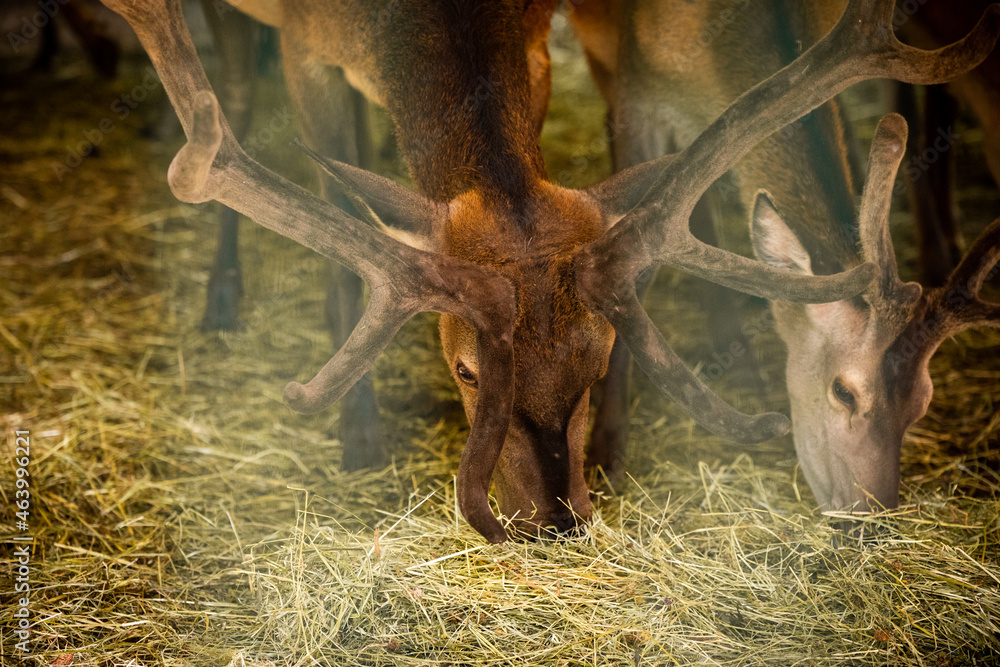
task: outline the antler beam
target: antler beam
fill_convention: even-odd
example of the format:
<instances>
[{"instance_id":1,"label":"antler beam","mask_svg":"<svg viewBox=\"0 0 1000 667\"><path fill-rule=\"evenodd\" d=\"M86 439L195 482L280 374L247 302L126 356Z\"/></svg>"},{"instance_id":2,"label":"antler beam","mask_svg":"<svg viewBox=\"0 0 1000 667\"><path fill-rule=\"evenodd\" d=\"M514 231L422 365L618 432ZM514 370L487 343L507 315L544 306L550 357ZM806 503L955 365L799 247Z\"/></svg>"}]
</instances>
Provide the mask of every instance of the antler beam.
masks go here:
<instances>
[{"instance_id":1,"label":"antler beam","mask_svg":"<svg viewBox=\"0 0 1000 667\"><path fill-rule=\"evenodd\" d=\"M693 143L669 162L641 202L598 241L580 249L574 261L580 296L589 307L605 316L628 342L640 366L668 396L675 397L679 389L709 395L692 372L678 362L636 299L635 282L648 266L665 263L734 289L773 300L827 302L853 297L865 289L877 272L869 262L837 275L820 277L791 274L705 244L691 234L688 221L695 205L707 188L761 141L858 81L886 76L910 83L930 84L946 81L975 67L992 51L1000 26L1000 5L990 5L977 25L963 40L936 51L925 51L900 44L892 30L893 0L851 0L835 29L796 60L740 97ZM713 401L699 400L681 403L701 425L720 435L747 443L786 432L788 422L768 414L763 421L723 409ZM874 213L889 201L873 190L890 186L883 179L865 195ZM898 130L892 120L884 132ZM883 156L889 162L899 156Z\"/></svg>"},{"instance_id":2,"label":"antler beam","mask_svg":"<svg viewBox=\"0 0 1000 667\"><path fill-rule=\"evenodd\" d=\"M218 106L189 36L178 0L104 0L109 7L124 16L136 32L150 56L189 139L171 164L168 178L176 196L183 201L202 202L214 199L252 218L257 223L290 238L347 267L362 277L371 286L371 301L359 325L339 351L311 382L305 385L290 383L284 392L291 407L312 412L335 402L360 378L406 320L420 311L451 312L474 324L484 378L475 418L458 478L462 510L472 526L493 543L506 539L505 531L490 510L487 497L490 480L467 463L467 459L496 462L504 442L513 403L513 327L515 308L513 288L507 280L490 269L444 255L428 253L401 243L271 172L243 153Z\"/></svg>"},{"instance_id":3,"label":"antler beam","mask_svg":"<svg viewBox=\"0 0 1000 667\"><path fill-rule=\"evenodd\" d=\"M988 326L1000 328L1000 303L984 300L980 294L986 280L997 273L997 267L1000 260L1000 218L997 218L980 234L951 275L945 286L928 294L928 305L925 318L938 321L939 337L943 338L969 328Z\"/></svg>"}]
</instances>

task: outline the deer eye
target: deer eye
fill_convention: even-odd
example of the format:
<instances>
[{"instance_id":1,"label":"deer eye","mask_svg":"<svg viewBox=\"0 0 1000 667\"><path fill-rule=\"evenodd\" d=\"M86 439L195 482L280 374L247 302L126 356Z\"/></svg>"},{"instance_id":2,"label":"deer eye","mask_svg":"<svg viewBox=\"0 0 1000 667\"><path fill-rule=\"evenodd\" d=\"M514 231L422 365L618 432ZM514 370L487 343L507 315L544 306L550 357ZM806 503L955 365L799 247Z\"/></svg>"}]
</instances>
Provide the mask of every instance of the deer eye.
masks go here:
<instances>
[{"instance_id":1,"label":"deer eye","mask_svg":"<svg viewBox=\"0 0 1000 667\"><path fill-rule=\"evenodd\" d=\"M475 374L463 363L459 361L456 367L456 374L461 381L469 385L474 386L477 384L477 379Z\"/></svg>"},{"instance_id":2,"label":"deer eye","mask_svg":"<svg viewBox=\"0 0 1000 667\"><path fill-rule=\"evenodd\" d=\"M836 398L846 407L853 410L855 406L855 395L837 378L833 384L833 392Z\"/></svg>"}]
</instances>

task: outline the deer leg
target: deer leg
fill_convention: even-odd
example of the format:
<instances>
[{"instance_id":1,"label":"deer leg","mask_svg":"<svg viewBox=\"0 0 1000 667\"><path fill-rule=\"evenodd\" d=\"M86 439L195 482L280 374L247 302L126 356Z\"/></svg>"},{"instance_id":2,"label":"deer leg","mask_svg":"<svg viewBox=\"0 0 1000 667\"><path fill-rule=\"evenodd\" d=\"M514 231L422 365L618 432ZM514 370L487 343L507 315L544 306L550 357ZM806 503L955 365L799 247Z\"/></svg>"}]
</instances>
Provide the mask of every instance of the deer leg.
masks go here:
<instances>
[{"instance_id":1,"label":"deer leg","mask_svg":"<svg viewBox=\"0 0 1000 667\"><path fill-rule=\"evenodd\" d=\"M620 336L616 336L609 359L606 375L599 382L595 391L595 414L585 466L589 470L595 470L599 466L612 481L623 470L630 423L630 391L633 362L628 346ZM650 112L647 106L634 102L634 107L624 103L619 109L609 109L606 121L606 127L613 168L616 172L631 166L645 162L668 153L672 147L669 129L663 130L669 124L641 122L658 116ZM641 302L656 278L656 267L643 271L636 283L636 294Z\"/></svg>"},{"instance_id":2,"label":"deer leg","mask_svg":"<svg viewBox=\"0 0 1000 667\"><path fill-rule=\"evenodd\" d=\"M241 12L231 11L220 12L218 3L203 0L203 10L219 55L220 65L219 81L216 86L222 107L237 140L242 142L248 134L252 117L252 106L256 77L256 48L260 24ZM220 224L217 251L208 284L205 309L201 325L202 331L234 330L240 327L238 312L243 290L242 276L238 253L239 213L221 204Z\"/></svg>"},{"instance_id":3,"label":"deer leg","mask_svg":"<svg viewBox=\"0 0 1000 667\"><path fill-rule=\"evenodd\" d=\"M288 88L300 116L306 141L313 149L326 157L369 170L373 160L366 99L350 86L339 68L316 66L308 62L307 55L299 52L283 38L282 44ZM378 410L371 374L367 372L341 399L338 435L343 445L342 469L350 471L379 465L384 459L384 449L379 427ZM345 343L364 312L363 282L354 272L332 263L328 266L325 318L335 347L339 349ZM348 213L360 217L346 196L324 172L321 176L321 189L324 197Z\"/></svg>"},{"instance_id":4,"label":"deer leg","mask_svg":"<svg viewBox=\"0 0 1000 667\"><path fill-rule=\"evenodd\" d=\"M897 105L914 127L920 127L922 131L912 132L908 138L904 177L911 209L918 232L922 280L926 286L943 286L960 255L951 196L951 161L949 155L952 146L949 140L956 110L954 102L941 85L927 86L922 117L918 123L916 119L920 114L912 86L897 84Z\"/></svg>"},{"instance_id":5,"label":"deer leg","mask_svg":"<svg viewBox=\"0 0 1000 667\"><path fill-rule=\"evenodd\" d=\"M96 71L102 76L108 79L112 79L116 77L120 53L119 44L112 38L105 34L100 22L99 13L102 8L99 2L80 2L64 3L62 10L69 24L80 40L87 56Z\"/></svg>"}]
</instances>

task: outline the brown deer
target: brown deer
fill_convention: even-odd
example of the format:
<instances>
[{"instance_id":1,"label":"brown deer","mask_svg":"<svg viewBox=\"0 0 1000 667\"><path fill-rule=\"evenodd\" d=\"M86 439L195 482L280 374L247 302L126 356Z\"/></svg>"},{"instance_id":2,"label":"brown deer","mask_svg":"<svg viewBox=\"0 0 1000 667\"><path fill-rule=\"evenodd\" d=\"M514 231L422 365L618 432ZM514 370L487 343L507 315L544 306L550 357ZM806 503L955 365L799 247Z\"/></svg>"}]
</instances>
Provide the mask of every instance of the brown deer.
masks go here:
<instances>
[{"instance_id":1,"label":"brown deer","mask_svg":"<svg viewBox=\"0 0 1000 667\"><path fill-rule=\"evenodd\" d=\"M713 394L673 353L636 298L635 281L641 272L662 262L765 298L807 302L832 302L861 293L877 272L867 262L833 276L802 275L779 269L699 243L687 230L691 210L704 190L758 142L859 79L882 76L927 83L949 78L981 62L995 42L1000 13L990 11L966 39L933 54L900 46L886 28L886 1L855 0L829 37L733 105L683 153L628 170L588 190L568 190L546 180L535 133L521 2L433 2L429 0L302 2L275 18L292 41L312 54L311 66L339 64L350 82L389 110L421 195L349 166L319 158L354 200L362 221L268 171L241 151L219 109L193 49L176 0L107 0L135 29L154 62L189 139L170 167L168 179L175 194L185 202L216 200L350 268L371 286L370 303L351 336L310 383L287 385L285 399L297 411L315 411L331 404L362 376L402 324L418 311L442 311L440 330L445 356L460 388L472 429L458 469L458 503L470 525L493 543L507 539L507 532L491 511L487 491L495 476L500 508L516 530L532 533L551 525L564 530L593 512L582 472L589 389L604 372L614 337L620 335L655 384L712 433L743 442L761 441L787 431L789 421L780 414L742 415ZM493 86L490 103L461 107L483 79ZM889 194L882 179L870 191L865 207L878 209ZM898 136L878 143L880 156L899 153ZM390 15L375 31L370 24L383 11ZM882 19L874 24L858 19L874 15Z\"/></svg>"},{"instance_id":2,"label":"brown deer","mask_svg":"<svg viewBox=\"0 0 1000 667\"><path fill-rule=\"evenodd\" d=\"M260 23L282 28L285 77L294 106L298 109L308 144L328 158L370 171L374 162L365 97L347 81L342 68L331 66L301 40L303 27L284 19L283 5L275 0L245 0L226 4L213 0L202 0L203 10L220 55L219 98L237 141L245 139L251 124L257 61L256 45ZM238 251L239 213L223 206L216 255L209 280L202 329L207 331L237 329L242 282ZM366 373L342 398L337 432L344 448L342 468L349 470L381 465L385 459L379 427L377 402L371 376ZM528 68L530 103L536 141L547 109L550 86L550 62L546 41L555 0L530 0L520 5L523 43L515 46L524 50ZM340 265L332 264L327 273L326 323L336 349L342 346L358 323L364 310L361 278ZM369 6L364 28L379 35L389 27L401 6L397 1ZM320 171L322 196L357 218L360 214L351 202L350 194L330 176ZM495 94L494 82L481 77L451 113L461 113L461 108L484 104ZM428 141L426 133L419 140Z\"/></svg>"},{"instance_id":3,"label":"brown deer","mask_svg":"<svg viewBox=\"0 0 1000 667\"><path fill-rule=\"evenodd\" d=\"M933 391L926 363L942 340L963 328L1000 324L1000 307L980 301L978 291L997 259L998 223L989 226L942 288L924 293L916 283L900 283L887 226L889 194L902 154L898 145L908 134L900 116L888 116L881 123L872 152L867 187L856 223L848 139L837 103L830 102L763 141L740 162L731 162L744 207L752 213L752 244L759 259L772 266L806 275L834 274L867 260L877 266L877 280L858 298L824 304L794 304L779 300L772 303L777 329L788 347L787 376L795 444L801 464L819 505L828 509L894 507L898 504L900 446L905 430L925 413ZM608 102L615 163L622 168L686 146L689 153L703 140L700 134L719 113L733 125L742 120L731 113L761 95L774 79L793 80L780 74L753 88L783 65L817 82L834 70L850 71L855 66L839 64L850 53L877 40L894 44L891 1L859 14L857 3L790 3L750 0L689 3L666 0L581 0L570 17L585 47L594 77ZM608 414L596 462L614 465L627 429L627 415L620 400ZM827 33L843 10L844 14L832 35L842 32L849 17L865 25L857 46L840 42L841 51L830 50ZM919 51L898 44L885 56L888 73ZM625 384L627 357L623 349L607 375ZM795 61L797 51L816 46ZM804 70L807 59L818 72ZM987 9L993 17L1000 4ZM824 88L824 99L835 92Z\"/></svg>"}]
</instances>

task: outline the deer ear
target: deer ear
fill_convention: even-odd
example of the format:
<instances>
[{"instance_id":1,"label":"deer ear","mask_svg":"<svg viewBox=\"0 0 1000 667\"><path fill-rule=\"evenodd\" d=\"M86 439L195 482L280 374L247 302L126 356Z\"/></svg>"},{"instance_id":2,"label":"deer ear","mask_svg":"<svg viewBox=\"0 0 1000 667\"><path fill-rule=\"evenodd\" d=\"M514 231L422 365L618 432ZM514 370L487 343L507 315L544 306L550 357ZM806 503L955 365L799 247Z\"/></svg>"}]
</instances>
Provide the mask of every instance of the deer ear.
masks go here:
<instances>
[{"instance_id":1,"label":"deer ear","mask_svg":"<svg viewBox=\"0 0 1000 667\"><path fill-rule=\"evenodd\" d=\"M437 222L447 218L448 204L434 201L387 178L347 164L321 156L300 143L301 148L330 175L354 206L359 216L373 225L390 227L389 234L395 230L424 239L431 238ZM410 245L424 245L419 243Z\"/></svg>"},{"instance_id":2,"label":"deer ear","mask_svg":"<svg viewBox=\"0 0 1000 667\"><path fill-rule=\"evenodd\" d=\"M751 236L755 253L759 259L770 266L801 274L812 275L811 262L809 255L795 234L782 219L776 209L769 194L761 189L756 195L751 224Z\"/></svg>"},{"instance_id":3,"label":"deer ear","mask_svg":"<svg viewBox=\"0 0 1000 667\"><path fill-rule=\"evenodd\" d=\"M756 195L751 224L751 236L755 253L760 260L775 268L786 270L800 274L813 275L810 256L795 234L784 221L776 209L768 192L761 190ZM849 322L854 322L853 315L855 311L849 302L837 301L829 303L803 304L805 313L813 324L825 329L846 326Z\"/></svg>"},{"instance_id":4,"label":"deer ear","mask_svg":"<svg viewBox=\"0 0 1000 667\"><path fill-rule=\"evenodd\" d=\"M668 155L620 171L601 182L587 189L586 192L595 199L610 228L640 202L662 172L674 159L676 155Z\"/></svg>"}]
</instances>

